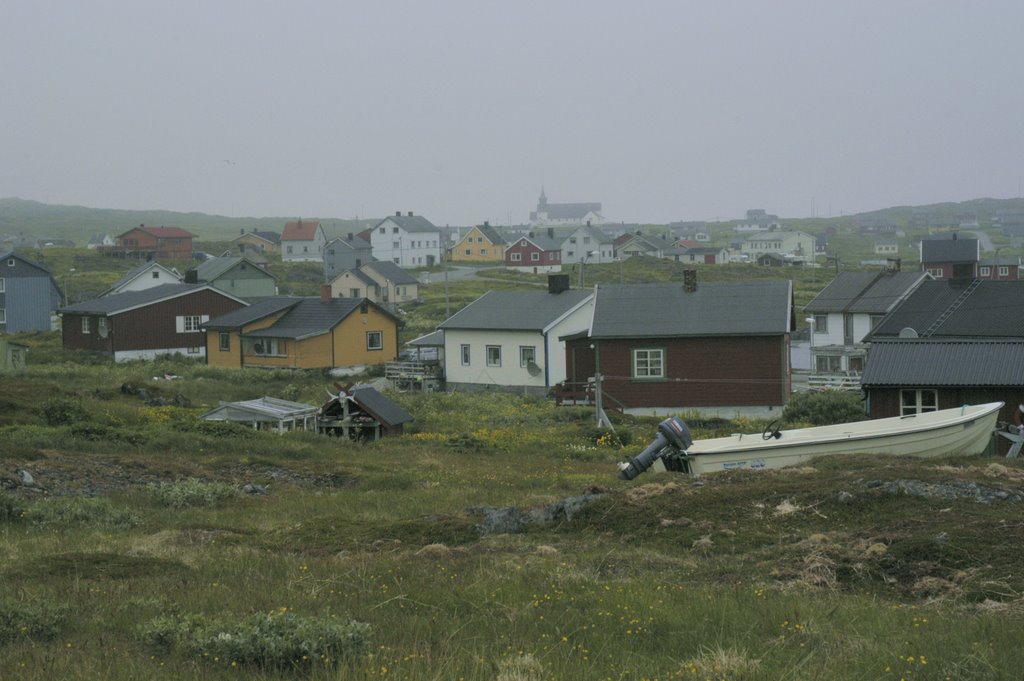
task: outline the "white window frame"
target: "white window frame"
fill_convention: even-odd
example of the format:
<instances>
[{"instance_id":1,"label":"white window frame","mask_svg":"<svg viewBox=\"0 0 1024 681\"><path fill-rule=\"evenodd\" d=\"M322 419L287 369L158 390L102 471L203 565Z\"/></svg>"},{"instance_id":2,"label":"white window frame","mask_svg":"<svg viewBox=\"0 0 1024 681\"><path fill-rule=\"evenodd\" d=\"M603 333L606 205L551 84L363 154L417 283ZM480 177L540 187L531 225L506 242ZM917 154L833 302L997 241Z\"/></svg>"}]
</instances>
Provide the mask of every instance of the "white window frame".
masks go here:
<instances>
[{"instance_id":1,"label":"white window frame","mask_svg":"<svg viewBox=\"0 0 1024 681\"><path fill-rule=\"evenodd\" d=\"M828 334L828 314L814 314L812 318L814 319L814 333Z\"/></svg>"},{"instance_id":2,"label":"white window frame","mask_svg":"<svg viewBox=\"0 0 1024 681\"><path fill-rule=\"evenodd\" d=\"M0 308L0 324L6 324L6 312L5 308Z\"/></svg>"},{"instance_id":3,"label":"white window frame","mask_svg":"<svg viewBox=\"0 0 1024 681\"><path fill-rule=\"evenodd\" d=\"M631 372L633 380L661 380L665 378L665 348L633 348L631 352Z\"/></svg>"},{"instance_id":4,"label":"white window frame","mask_svg":"<svg viewBox=\"0 0 1024 681\"><path fill-rule=\"evenodd\" d=\"M540 254L537 252L533 252L530 254L531 258L530 258L532 262L539 262L540 260Z\"/></svg>"},{"instance_id":5,"label":"white window frame","mask_svg":"<svg viewBox=\"0 0 1024 681\"><path fill-rule=\"evenodd\" d=\"M98 317L98 326L97 331L100 336L105 336L109 332L108 321L107 317Z\"/></svg>"},{"instance_id":6,"label":"white window frame","mask_svg":"<svg viewBox=\"0 0 1024 681\"><path fill-rule=\"evenodd\" d=\"M219 351L224 352L230 351L230 332L219 332L219 338L218 343Z\"/></svg>"},{"instance_id":7,"label":"white window frame","mask_svg":"<svg viewBox=\"0 0 1024 681\"><path fill-rule=\"evenodd\" d=\"M262 357L286 356L286 342L284 339L270 338L257 338L252 347L254 355Z\"/></svg>"},{"instance_id":8,"label":"white window frame","mask_svg":"<svg viewBox=\"0 0 1024 681\"><path fill-rule=\"evenodd\" d=\"M991 276L991 266L980 266L979 271L979 277L987 277Z\"/></svg>"},{"instance_id":9,"label":"white window frame","mask_svg":"<svg viewBox=\"0 0 1024 681\"><path fill-rule=\"evenodd\" d=\"M900 389L900 415L903 416L938 411L938 394L936 389Z\"/></svg>"},{"instance_id":10,"label":"white window frame","mask_svg":"<svg viewBox=\"0 0 1024 681\"><path fill-rule=\"evenodd\" d=\"M5 278L1 277L0 278L0 293L4 293L5 291Z\"/></svg>"},{"instance_id":11,"label":"white window frame","mask_svg":"<svg viewBox=\"0 0 1024 681\"><path fill-rule=\"evenodd\" d=\"M82 318L81 333L84 335L91 334L91 329L90 318L87 316L83 316Z\"/></svg>"},{"instance_id":12,"label":"white window frame","mask_svg":"<svg viewBox=\"0 0 1024 681\"><path fill-rule=\"evenodd\" d=\"M383 332L379 330L366 331L366 347L367 351L379 351L383 350ZM376 342L373 341L375 337Z\"/></svg>"},{"instance_id":13,"label":"white window frame","mask_svg":"<svg viewBox=\"0 0 1024 681\"><path fill-rule=\"evenodd\" d=\"M1009 266L998 266L998 277L1009 277Z\"/></svg>"},{"instance_id":14,"label":"white window frame","mask_svg":"<svg viewBox=\"0 0 1024 681\"><path fill-rule=\"evenodd\" d=\"M460 344L460 360L462 366L471 366L471 352L469 344Z\"/></svg>"},{"instance_id":15,"label":"white window frame","mask_svg":"<svg viewBox=\"0 0 1024 681\"><path fill-rule=\"evenodd\" d=\"M485 345L485 364L489 367L501 367L501 353L502 347L499 345Z\"/></svg>"},{"instance_id":16,"label":"white window frame","mask_svg":"<svg viewBox=\"0 0 1024 681\"><path fill-rule=\"evenodd\" d=\"M519 252L514 252L510 254L510 260L513 262L520 262L522 259L522 254Z\"/></svg>"},{"instance_id":17,"label":"white window frame","mask_svg":"<svg viewBox=\"0 0 1024 681\"><path fill-rule=\"evenodd\" d=\"M527 367L529 362L532 362L536 363L536 346L519 346L520 363L520 367L523 368Z\"/></svg>"}]
</instances>

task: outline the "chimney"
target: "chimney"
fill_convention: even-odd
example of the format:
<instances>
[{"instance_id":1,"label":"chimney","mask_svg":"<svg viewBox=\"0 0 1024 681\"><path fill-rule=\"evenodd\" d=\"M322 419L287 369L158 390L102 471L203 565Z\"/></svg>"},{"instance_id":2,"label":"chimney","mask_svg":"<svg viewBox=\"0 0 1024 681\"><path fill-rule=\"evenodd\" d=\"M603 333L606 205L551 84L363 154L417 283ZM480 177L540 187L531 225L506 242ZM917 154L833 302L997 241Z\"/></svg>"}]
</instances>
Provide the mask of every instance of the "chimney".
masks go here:
<instances>
[{"instance_id":1,"label":"chimney","mask_svg":"<svg viewBox=\"0 0 1024 681\"><path fill-rule=\"evenodd\" d=\"M353 234L351 233L347 233L347 241L351 242L353 239Z\"/></svg>"},{"instance_id":2,"label":"chimney","mask_svg":"<svg viewBox=\"0 0 1024 681\"><path fill-rule=\"evenodd\" d=\"M569 274L548 274L548 293L557 295L565 291L569 290Z\"/></svg>"},{"instance_id":3,"label":"chimney","mask_svg":"<svg viewBox=\"0 0 1024 681\"><path fill-rule=\"evenodd\" d=\"M549 238L554 238L554 228L552 227L548 227L547 230L547 234Z\"/></svg>"},{"instance_id":4,"label":"chimney","mask_svg":"<svg viewBox=\"0 0 1024 681\"><path fill-rule=\"evenodd\" d=\"M414 216L413 215L413 211L408 211L407 215L410 217Z\"/></svg>"},{"instance_id":5,"label":"chimney","mask_svg":"<svg viewBox=\"0 0 1024 681\"><path fill-rule=\"evenodd\" d=\"M196 268L191 268L186 271L184 279L184 283L190 284L194 284L198 283L198 273Z\"/></svg>"},{"instance_id":6,"label":"chimney","mask_svg":"<svg viewBox=\"0 0 1024 681\"><path fill-rule=\"evenodd\" d=\"M693 293L697 291L697 270L689 269L683 271L683 289L685 293Z\"/></svg>"},{"instance_id":7,"label":"chimney","mask_svg":"<svg viewBox=\"0 0 1024 681\"><path fill-rule=\"evenodd\" d=\"M489 221L486 221L485 219L483 226L485 227L489 227Z\"/></svg>"},{"instance_id":8,"label":"chimney","mask_svg":"<svg viewBox=\"0 0 1024 681\"><path fill-rule=\"evenodd\" d=\"M240 228L240 234L244 235L245 233L244 227Z\"/></svg>"},{"instance_id":9,"label":"chimney","mask_svg":"<svg viewBox=\"0 0 1024 681\"><path fill-rule=\"evenodd\" d=\"M395 216L401 217L401 211L396 211Z\"/></svg>"},{"instance_id":10,"label":"chimney","mask_svg":"<svg viewBox=\"0 0 1024 681\"><path fill-rule=\"evenodd\" d=\"M320 298L322 302L329 302L332 298L331 285L326 283L321 285L320 294Z\"/></svg>"}]
</instances>

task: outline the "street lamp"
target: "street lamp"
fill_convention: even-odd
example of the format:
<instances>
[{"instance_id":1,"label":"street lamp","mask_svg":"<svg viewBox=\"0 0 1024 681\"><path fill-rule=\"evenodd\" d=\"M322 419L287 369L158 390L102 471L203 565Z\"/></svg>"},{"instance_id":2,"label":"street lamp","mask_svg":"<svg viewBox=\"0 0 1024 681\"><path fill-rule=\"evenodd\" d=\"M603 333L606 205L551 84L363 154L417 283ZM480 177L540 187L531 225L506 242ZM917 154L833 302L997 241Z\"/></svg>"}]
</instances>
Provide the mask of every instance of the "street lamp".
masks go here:
<instances>
[{"instance_id":1,"label":"street lamp","mask_svg":"<svg viewBox=\"0 0 1024 681\"><path fill-rule=\"evenodd\" d=\"M810 369L811 373L815 373L814 341L815 325L815 319L812 315L804 320L809 324L809 341L810 363Z\"/></svg>"},{"instance_id":2,"label":"street lamp","mask_svg":"<svg viewBox=\"0 0 1024 681\"><path fill-rule=\"evenodd\" d=\"M76 269L72 267L68 271L64 276L64 297L65 305L70 305L69 295L68 280L70 275L74 273Z\"/></svg>"},{"instance_id":3,"label":"street lamp","mask_svg":"<svg viewBox=\"0 0 1024 681\"><path fill-rule=\"evenodd\" d=\"M585 265L591 256L597 255L598 251L594 250L586 253L580 260L579 283L579 287L581 290L584 286L584 271Z\"/></svg>"}]
</instances>

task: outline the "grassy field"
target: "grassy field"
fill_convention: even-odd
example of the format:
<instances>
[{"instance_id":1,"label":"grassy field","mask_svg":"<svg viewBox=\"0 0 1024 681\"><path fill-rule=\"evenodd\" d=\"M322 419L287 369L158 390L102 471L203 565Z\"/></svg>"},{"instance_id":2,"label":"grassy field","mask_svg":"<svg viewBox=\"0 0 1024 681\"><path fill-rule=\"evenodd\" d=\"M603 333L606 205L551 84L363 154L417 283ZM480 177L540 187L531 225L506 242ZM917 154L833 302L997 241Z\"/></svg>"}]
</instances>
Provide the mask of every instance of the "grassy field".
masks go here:
<instances>
[{"instance_id":1,"label":"grassy field","mask_svg":"<svg viewBox=\"0 0 1024 681\"><path fill-rule=\"evenodd\" d=\"M224 371L175 359L121 365L68 363L49 336L35 336L30 369L0 380L0 676L6 679L544 679L1019 679L1024 657L1016 635L1024 609L1024 578L1017 567L1024 531L1019 515L1024 470L1017 461L983 459L930 462L851 457L787 471L712 475L700 480L649 473L630 483L617 480L615 462L636 454L654 434L656 419L617 419L617 438L596 430L588 411L512 395L393 394L416 418L403 436L363 445L301 433L280 436L198 421L197 415L221 401L270 395L318 403L330 381L319 373ZM690 420L697 437L760 428L758 422L707 423ZM182 397L184 406L153 406L120 390L123 384L146 388L154 397ZM179 380L153 380L167 370Z\"/></svg>"}]
</instances>

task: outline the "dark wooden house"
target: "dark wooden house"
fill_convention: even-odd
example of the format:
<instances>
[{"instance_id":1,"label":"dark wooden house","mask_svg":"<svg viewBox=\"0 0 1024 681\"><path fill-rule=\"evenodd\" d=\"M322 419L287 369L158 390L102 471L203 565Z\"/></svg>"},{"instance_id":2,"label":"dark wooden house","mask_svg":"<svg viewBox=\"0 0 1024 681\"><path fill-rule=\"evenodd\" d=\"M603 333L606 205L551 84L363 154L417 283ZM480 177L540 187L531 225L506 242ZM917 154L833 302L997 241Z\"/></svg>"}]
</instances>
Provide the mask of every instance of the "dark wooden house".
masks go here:
<instances>
[{"instance_id":1,"label":"dark wooden house","mask_svg":"<svg viewBox=\"0 0 1024 681\"><path fill-rule=\"evenodd\" d=\"M562 240L556 236L552 227L542 232L532 232L527 235L515 240L505 251L504 262L506 269L526 271L534 274L561 271L562 264L561 255Z\"/></svg>"},{"instance_id":2,"label":"dark wooden house","mask_svg":"<svg viewBox=\"0 0 1024 681\"><path fill-rule=\"evenodd\" d=\"M193 254L192 249L192 241L195 235L179 227L150 227L140 225L117 236L117 243L113 246L101 246L97 249L106 254L147 260L156 259L191 259Z\"/></svg>"},{"instance_id":3,"label":"dark wooden house","mask_svg":"<svg viewBox=\"0 0 1024 681\"><path fill-rule=\"evenodd\" d=\"M0 333L11 333L31 331L49 331L52 327L53 312L60 306L61 298L60 292L49 270L16 254L10 252L0 255Z\"/></svg>"},{"instance_id":4,"label":"dark wooden house","mask_svg":"<svg viewBox=\"0 0 1024 681\"><path fill-rule=\"evenodd\" d=\"M246 302L209 285L197 284L165 284L151 289L117 294L75 304L61 309L63 348L108 353L117 361L136 359L151 359L161 354L176 353L203 358L206 353L206 334L201 325L213 318L246 306Z\"/></svg>"},{"instance_id":5,"label":"dark wooden house","mask_svg":"<svg viewBox=\"0 0 1024 681\"><path fill-rule=\"evenodd\" d=\"M978 265L980 258L980 241L975 238L963 238L952 232L948 238L925 238L920 243L920 257L922 271L928 272L936 279L946 279L969 280L978 276Z\"/></svg>"},{"instance_id":6,"label":"dark wooden house","mask_svg":"<svg viewBox=\"0 0 1024 681\"><path fill-rule=\"evenodd\" d=\"M320 409L318 425L320 432L356 440L377 440L382 437L402 434L404 423L412 421L413 417L401 407L369 385L358 385L345 389L339 388L339 393L326 402Z\"/></svg>"},{"instance_id":7,"label":"dark wooden house","mask_svg":"<svg viewBox=\"0 0 1024 681\"><path fill-rule=\"evenodd\" d=\"M790 281L697 284L695 271L687 271L684 284L599 285L596 289L593 320L588 332L566 338L567 385L584 387L599 375L603 406L632 413L663 414L687 410L726 416L768 414L786 404L790 393L789 334L794 328L792 289Z\"/></svg>"}]
</instances>

